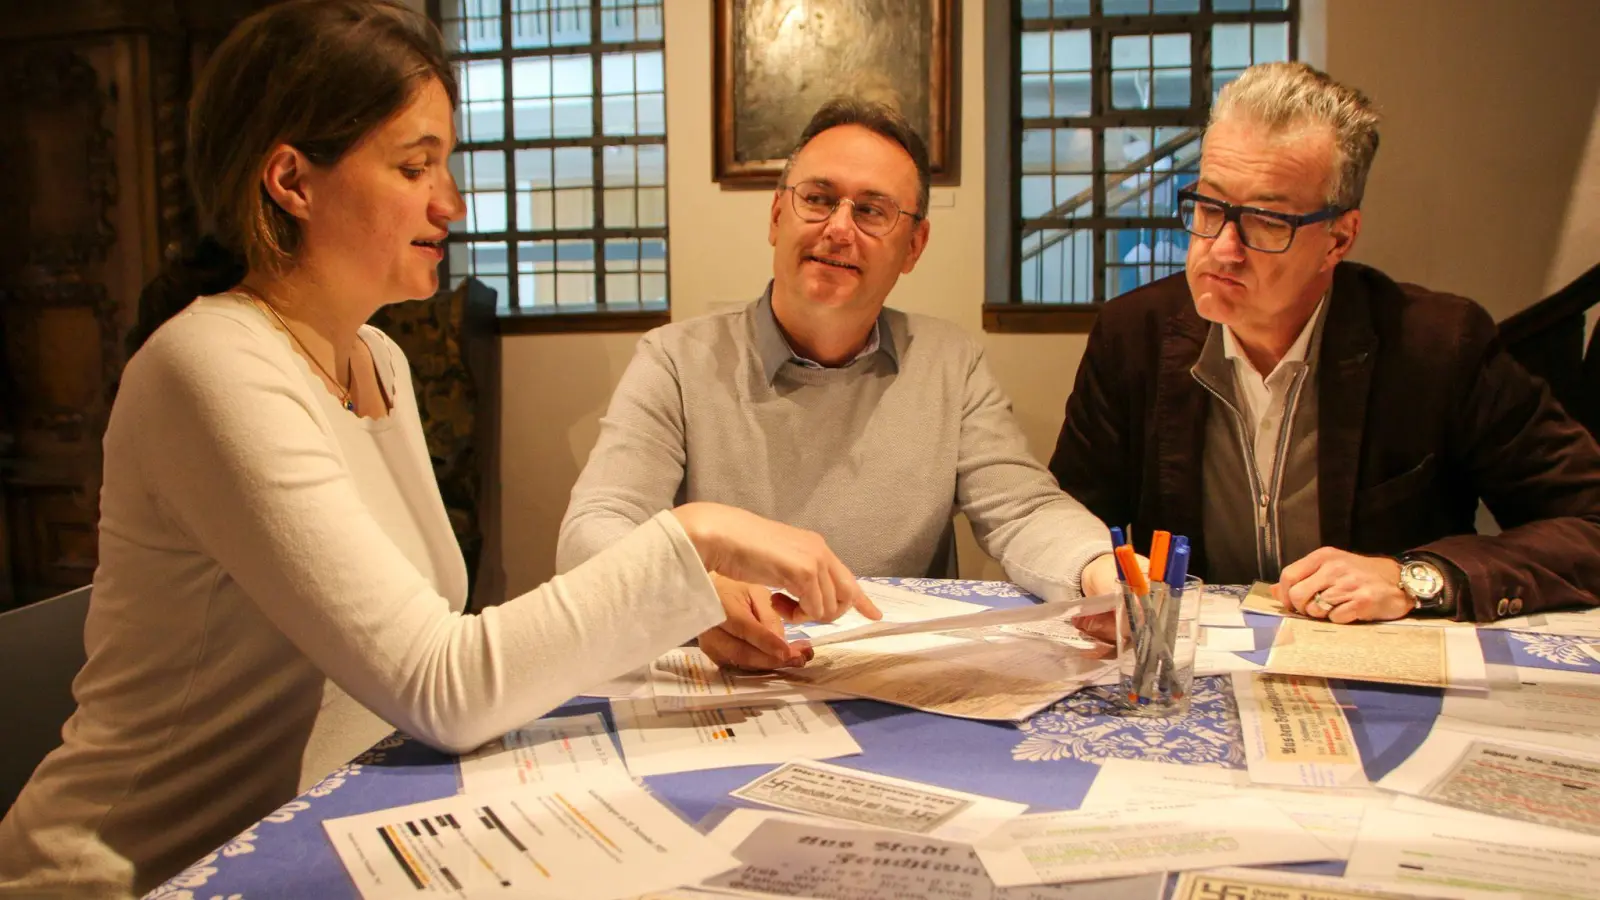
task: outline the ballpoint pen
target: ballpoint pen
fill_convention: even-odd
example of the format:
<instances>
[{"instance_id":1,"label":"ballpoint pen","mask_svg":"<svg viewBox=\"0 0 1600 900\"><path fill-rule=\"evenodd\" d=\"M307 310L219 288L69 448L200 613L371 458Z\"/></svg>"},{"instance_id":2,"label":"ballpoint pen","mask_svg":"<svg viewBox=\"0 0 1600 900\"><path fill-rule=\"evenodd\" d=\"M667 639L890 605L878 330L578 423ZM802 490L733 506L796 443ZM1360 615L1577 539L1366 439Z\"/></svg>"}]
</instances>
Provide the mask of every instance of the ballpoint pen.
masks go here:
<instances>
[{"instance_id":1,"label":"ballpoint pen","mask_svg":"<svg viewBox=\"0 0 1600 900\"><path fill-rule=\"evenodd\" d=\"M1179 536L1173 540L1174 545L1170 552L1166 578L1168 589L1168 608L1160 624L1162 628L1161 646L1167 654L1162 676L1161 691L1175 698L1181 697L1183 692L1174 690L1177 628L1182 614L1181 609L1188 569L1191 557L1191 550L1187 538Z\"/></svg>"}]
</instances>

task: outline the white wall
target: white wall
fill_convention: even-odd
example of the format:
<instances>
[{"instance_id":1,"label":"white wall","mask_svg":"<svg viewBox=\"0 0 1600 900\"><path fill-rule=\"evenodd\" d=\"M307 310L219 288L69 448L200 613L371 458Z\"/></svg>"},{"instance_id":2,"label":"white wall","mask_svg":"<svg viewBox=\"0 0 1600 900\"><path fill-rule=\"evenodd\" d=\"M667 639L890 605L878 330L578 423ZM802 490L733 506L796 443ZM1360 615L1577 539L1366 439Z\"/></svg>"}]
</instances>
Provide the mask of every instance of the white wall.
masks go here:
<instances>
[{"instance_id":1,"label":"white wall","mask_svg":"<svg viewBox=\"0 0 1600 900\"><path fill-rule=\"evenodd\" d=\"M1305 6L1305 55L1372 94L1390 115L1367 199L1367 227L1357 256L1399 277L1475 296L1501 317L1536 299L1600 260L1600 136L1595 75L1577 75L1600 42L1600 3L1578 0L1518 4L1475 0L1309 0ZM637 335L549 335L504 338L503 526L509 587L515 594L551 575L557 529L573 481L598 433L598 418L631 353ZM765 241L766 192L725 192L711 181L711 3L707 0L671 0L665 5L671 290L675 318L682 319L753 298L770 274L770 250ZM945 317L980 334L986 239L1007 240L985 223L984 17L979 3L966 3L962 18L962 186L935 189L930 250L914 273L902 279L890 301L902 309ZM982 340L1036 454L1048 458L1084 344L1082 335L983 335ZM1001 577L967 538L961 546L964 576Z\"/></svg>"}]
</instances>

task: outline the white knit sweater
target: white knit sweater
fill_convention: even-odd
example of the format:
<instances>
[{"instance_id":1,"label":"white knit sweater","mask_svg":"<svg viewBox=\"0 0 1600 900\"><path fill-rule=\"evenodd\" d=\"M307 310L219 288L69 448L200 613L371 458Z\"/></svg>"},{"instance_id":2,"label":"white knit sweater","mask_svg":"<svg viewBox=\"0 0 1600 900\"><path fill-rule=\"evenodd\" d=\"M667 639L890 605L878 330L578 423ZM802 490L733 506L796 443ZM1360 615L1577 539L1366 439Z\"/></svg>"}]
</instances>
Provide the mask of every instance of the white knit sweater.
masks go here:
<instances>
[{"instance_id":1,"label":"white knit sweater","mask_svg":"<svg viewBox=\"0 0 1600 900\"><path fill-rule=\"evenodd\" d=\"M89 660L73 686L80 707L64 728L64 744L43 762L0 827L0 889L31 888L105 896L148 890L277 807L385 729L334 687L394 725L445 751L464 751L531 720L589 686L626 671L721 621L721 606L691 542L670 514L659 514L594 561L481 615L462 615L467 582L426 452L408 369L400 350L373 328L362 331L395 406L387 420L360 420L340 406L262 313L235 295L202 298L156 333L126 368L106 435L98 568L85 633Z\"/></svg>"}]
</instances>

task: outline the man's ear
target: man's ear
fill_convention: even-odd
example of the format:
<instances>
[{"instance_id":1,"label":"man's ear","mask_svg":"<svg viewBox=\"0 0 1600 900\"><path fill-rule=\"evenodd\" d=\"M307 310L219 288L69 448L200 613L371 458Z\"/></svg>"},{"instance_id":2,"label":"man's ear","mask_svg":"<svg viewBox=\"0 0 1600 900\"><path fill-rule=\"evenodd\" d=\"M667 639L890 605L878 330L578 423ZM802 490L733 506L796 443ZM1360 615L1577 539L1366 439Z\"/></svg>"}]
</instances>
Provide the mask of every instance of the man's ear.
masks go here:
<instances>
[{"instance_id":1,"label":"man's ear","mask_svg":"<svg viewBox=\"0 0 1600 900\"><path fill-rule=\"evenodd\" d=\"M771 246L776 247L779 223L782 209L782 203L788 191L780 187L774 193L770 210L768 239Z\"/></svg>"},{"instance_id":2,"label":"man's ear","mask_svg":"<svg viewBox=\"0 0 1600 900\"><path fill-rule=\"evenodd\" d=\"M1329 227L1333 240L1324 262L1324 270L1330 270L1349 255L1352 250L1361 230L1361 210L1350 210L1336 219Z\"/></svg>"},{"instance_id":3,"label":"man's ear","mask_svg":"<svg viewBox=\"0 0 1600 900\"><path fill-rule=\"evenodd\" d=\"M263 187L276 204L293 217L302 220L309 219L312 199L308 176L311 170L310 161L301 151L287 144L278 144L268 155L262 178Z\"/></svg>"},{"instance_id":4,"label":"man's ear","mask_svg":"<svg viewBox=\"0 0 1600 900\"><path fill-rule=\"evenodd\" d=\"M928 219L924 218L917 223L916 228L912 231L909 251L902 269L902 274L908 274L912 271L926 247L931 231L931 224Z\"/></svg>"}]
</instances>

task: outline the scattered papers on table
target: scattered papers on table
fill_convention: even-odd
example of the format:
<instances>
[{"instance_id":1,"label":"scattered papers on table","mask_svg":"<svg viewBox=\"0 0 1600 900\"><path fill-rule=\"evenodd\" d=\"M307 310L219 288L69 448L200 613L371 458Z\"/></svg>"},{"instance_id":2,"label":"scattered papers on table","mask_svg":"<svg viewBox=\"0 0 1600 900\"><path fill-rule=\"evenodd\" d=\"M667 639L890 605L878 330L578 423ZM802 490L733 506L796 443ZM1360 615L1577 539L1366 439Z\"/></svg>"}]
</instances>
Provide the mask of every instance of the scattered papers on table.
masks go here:
<instances>
[{"instance_id":1,"label":"scattered papers on table","mask_svg":"<svg viewBox=\"0 0 1600 900\"><path fill-rule=\"evenodd\" d=\"M882 613L881 623L911 623L983 612L990 608L981 604L922 593L869 581L860 581L860 586ZM814 639L848 632L877 624L852 609L831 623L808 623L800 627L808 637Z\"/></svg>"},{"instance_id":2,"label":"scattered papers on table","mask_svg":"<svg viewBox=\"0 0 1600 900\"><path fill-rule=\"evenodd\" d=\"M459 763L463 791L469 793L550 782L610 776L627 780L629 774L611 739L601 715L593 713L585 715L542 719L507 734L502 738L460 758Z\"/></svg>"},{"instance_id":3,"label":"scattered papers on table","mask_svg":"<svg viewBox=\"0 0 1600 900\"><path fill-rule=\"evenodd\" d=\"M824 759L861 753L861 748L829 707L822 703L735 707L685 712L658 712L650 700L612 700L613 719L629 771L637 777L756 764L776 764L796 757Z\"/></svg>"},{"instance_id":4,"label":"scattered papers on table","mask_svg":"<svg viewBox=\"0 0 1600 900\"><path fill-rule=\"evenodd\" d=\"M1446 689L1440 715L1453 719L1473 721L1504 727L1600 736L1600 677L1590 673L1491 664L1488 668L1489 693L1466 692Z\"/></svg>"},{"instance_id":5,"label":"scattered papers on table","mask_svg":"<svg viewBox=\"0 0 1600 900\"><path fill-rule=\"evenodd\" d=\"M1257 648L1254 628L1244 627L1210 627L1202 626L1200 646L1216 651L1241 652L1254 652Z\"/></svg>"},{"instance_id":6,"label":"scattered papers on table","mask_svg":"<svg viewBox=\"0 0 1600 900\"><path fill-rule=\"evenodd\" d=\"M736 797L793 812L950 840L971 841L987 835L1001 825L1026 811L1027 805L828 764L802 760L790 762L731 792Z\"/></svg>"},{"instance_id":7,"label":"scattered papers on table","mask_svg":"<svg viewBox=\"0 0 1600 900\"><path fill-rule=\"evenodd\" d=\"M657 711L669 712L754 704L799 703L841 698L843 695L791 683L781 673L771 672L752 673L719 666L697 647L683 647L670 650L649 666L649 684Z\"/></svg>"},{"instance_id":8,"label":"scattered papers on table","mask_svg":"<svg viewBox=\"0 0 1600 900\"><path fill-rule=\"evenodd\" d=\"M340 859L364 900L414 897L422 893L479 898L559 898L563 900L609 900L696 882L739 864L727 852L680 820L672 811L631 780L535 785L484 794L467 794L323 822Z\"/></svg>"}]
</instances>

